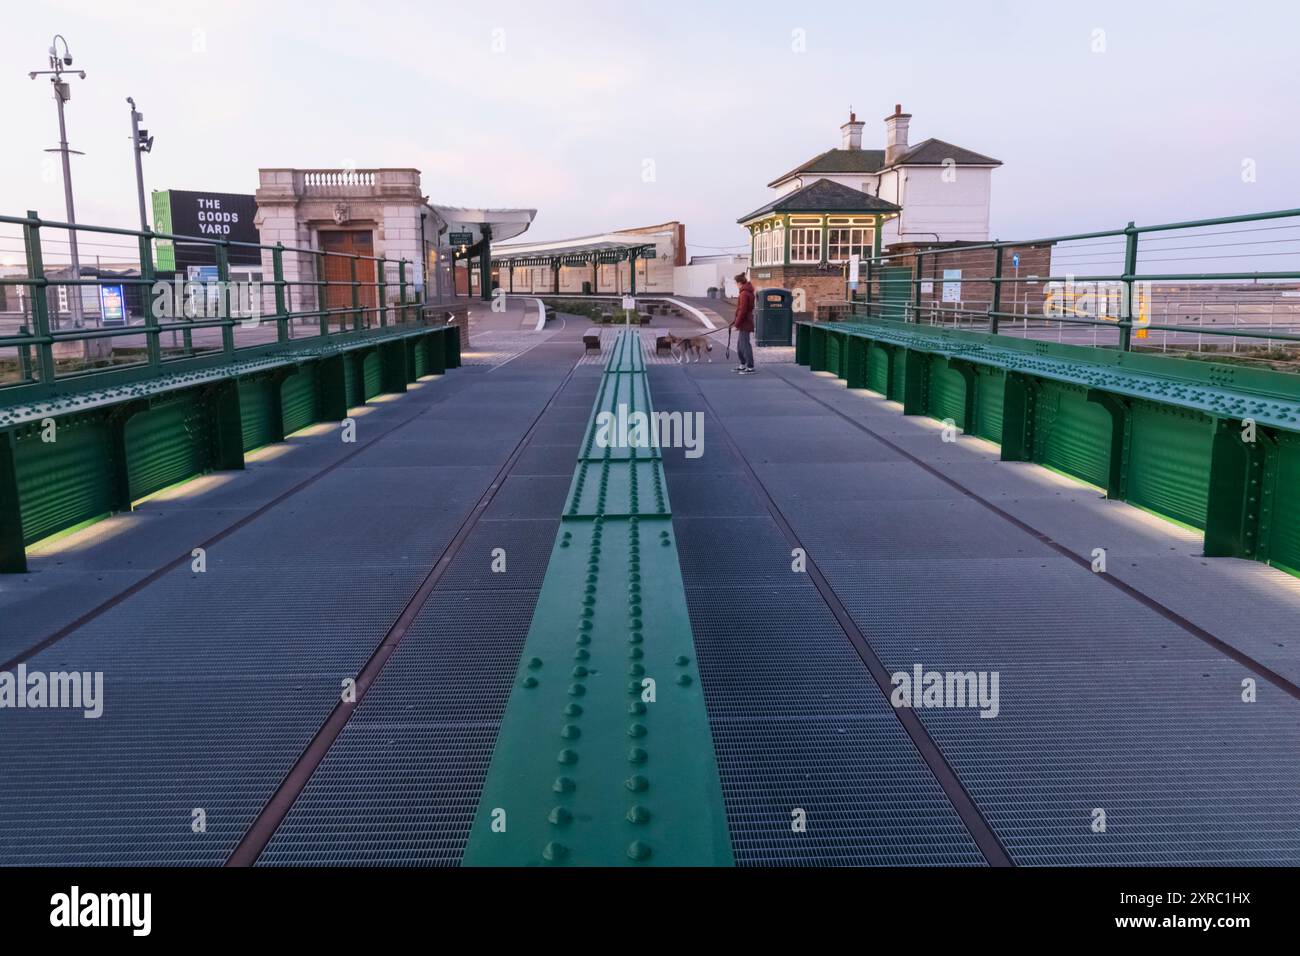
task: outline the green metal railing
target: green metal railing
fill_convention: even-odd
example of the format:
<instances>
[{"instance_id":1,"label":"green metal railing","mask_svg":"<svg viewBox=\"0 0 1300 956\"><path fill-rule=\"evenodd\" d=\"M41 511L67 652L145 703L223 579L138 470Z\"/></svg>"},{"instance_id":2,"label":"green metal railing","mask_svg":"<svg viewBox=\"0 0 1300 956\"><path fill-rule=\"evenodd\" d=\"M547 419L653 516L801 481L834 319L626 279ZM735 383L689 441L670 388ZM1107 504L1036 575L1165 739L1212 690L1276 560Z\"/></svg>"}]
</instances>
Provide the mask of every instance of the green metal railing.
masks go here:
<instances>
[{"instance_id":1,"label":"green metal railing","mask_svg":"<svg viewBox=\"0 0 1300 956\"><path fill-rule=\"evenodd\" d=\"M373 328L425 321L427 304L413 278L410 261L295 246L257 244L226 239L43 220L31 210L24 217L0 216L0 228L17 227L25 268L22 275L0 273L0 404L46 398L108 383L108 374L129 369L132 381L183 368L226 363L247 355L302 344L305 338L347 335ZM112 236L134 239L134 269L116 275L88 269L83 256L82 275L66 277L46 264L45 245L55 242L89 242ZM97 327L63 328L53 291L65 288L85 305L85 288L122 288L120 324L107 325L101 310ZM160 276L154 264L158 241L208 246L214 250L216 297L209 282ZM233 249L258 250L261 267L248 266L249 274L270 272L270 278L245 282L249 310L231 309L232 293L240 295L239 282L233 282L229 255ZM118 343L131 338L144 345L93 356L93 342ZM82 358L66 357L77 344L86 350ZM211 340L195 344L208 329Z\"/></svg>"},{"instance_id":2,"label":"green metal railing","mask_svg":"<svg viewBox=\"0 0 1300 956\"><path fill-rule=\"evenodd\" d=\"M1229 339L1234 352L1241 341L1300 343L1300 209L1293 209L1145 226L1130 222L1122 228L1023 240L980 242L942 248L921 248L863 260L864 272L854 288L845 272L847 311L849 315L963 326L1006 335L1013 323L1027 334L1032 324L1057 328L1084 327L1114 332L1114 340L1093 342L1129 351L1153 332L1163 333L1164 342L1203 345L1202 336ZM1244 258L1261 265L1288 258L1292 268L1239 271L1181 271L1153 268L1158 262L1237 262ZM1156 306L1164 305L1164 315L1200 313L1201 323L1154 321ZM1268 323L1239 321L1243 308L1248 317L1266 301L1269 305ZM1039 312L1029 312L1034 289L1051 290ZM1013 267L1013 261L1022 256L1047 269ZM1214 306L1232 307L1233 325L1213 319L1227 312ZM1206 245L1167 244L1180 239L1214 239ZM1116 262L1116 271L1098 271L1099 259ZM1211 232L1207 230L1240 224L1250 228ZM1275 321L1279 302L1283 310L1282 322ZM1088 301L1081 309L1071 294ZM1078 271L1060 268L1068 264L1078 265Z\"/></svg>"}]
</instances>

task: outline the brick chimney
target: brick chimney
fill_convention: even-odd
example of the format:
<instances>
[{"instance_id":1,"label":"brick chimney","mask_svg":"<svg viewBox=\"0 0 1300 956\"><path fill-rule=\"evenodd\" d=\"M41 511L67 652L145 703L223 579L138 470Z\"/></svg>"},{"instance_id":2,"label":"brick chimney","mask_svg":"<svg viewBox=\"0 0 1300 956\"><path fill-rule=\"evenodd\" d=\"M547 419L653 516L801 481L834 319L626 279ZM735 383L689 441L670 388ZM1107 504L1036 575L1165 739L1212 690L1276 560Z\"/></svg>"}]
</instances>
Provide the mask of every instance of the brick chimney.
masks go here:
<instances>
[{"instance_id":1,"label":"brick chimney","mask_svg":"<svg viewBox=\"0 0 1300 956\"><path fill-rule=\"evenodd\" d=\"M840 126L842 133L842 148L850 150L861 150L862 131L864 123L856 120L856 115L851 110L848 122Z\"/></svg>"},{"instance_id":2,"label":"brick chimney","mask_svg":"<svg viewBox=\"0 0 1300 956\"><path fill-rule=\"evenodd\" d=\"M904 155L908 149L908 131L911 114L903 113L901 109L901 104L896 104L894 113L885 118L886 136L885 165L891 165Z\"/></svg>"}]
</instances>

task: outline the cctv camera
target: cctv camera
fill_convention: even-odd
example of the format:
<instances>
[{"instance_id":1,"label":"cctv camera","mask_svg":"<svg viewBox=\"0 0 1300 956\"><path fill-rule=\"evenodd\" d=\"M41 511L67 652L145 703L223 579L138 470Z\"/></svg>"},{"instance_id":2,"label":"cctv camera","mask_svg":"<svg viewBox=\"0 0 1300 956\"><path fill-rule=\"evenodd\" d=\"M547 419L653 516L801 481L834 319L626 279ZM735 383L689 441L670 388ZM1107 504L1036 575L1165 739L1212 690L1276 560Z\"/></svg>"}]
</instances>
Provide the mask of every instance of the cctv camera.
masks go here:
<instances>
[{"instance_id":1,"label":"cctv camera","mask_svg":"<svg viewBox=\"0 0 1300 956\"><path fill-rule=\"evenodd\" d=\"M65 55L64 58L63 57L65 66L71 66L73 62L73 58L69 55Z\"/></svg>"}]
</instances>

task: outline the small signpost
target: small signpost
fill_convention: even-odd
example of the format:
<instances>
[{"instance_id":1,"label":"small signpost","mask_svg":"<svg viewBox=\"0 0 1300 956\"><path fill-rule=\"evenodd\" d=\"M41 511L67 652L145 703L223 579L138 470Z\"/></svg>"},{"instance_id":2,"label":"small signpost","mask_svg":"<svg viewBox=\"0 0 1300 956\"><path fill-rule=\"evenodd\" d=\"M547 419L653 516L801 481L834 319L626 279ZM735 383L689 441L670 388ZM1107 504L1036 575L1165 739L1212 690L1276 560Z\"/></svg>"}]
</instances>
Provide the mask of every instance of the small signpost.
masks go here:
<instances>
[{"instance_id":1,"label":"small signpost","mask_svg":"<svg viewBox=\"0 0 1300 956\"><path fill-rule=\"evenodd\" d=\"M448 240L451 245L456 247L474 245L474 237L472 232L451 232L448 236Z\"/></svg>"}]
</instances>

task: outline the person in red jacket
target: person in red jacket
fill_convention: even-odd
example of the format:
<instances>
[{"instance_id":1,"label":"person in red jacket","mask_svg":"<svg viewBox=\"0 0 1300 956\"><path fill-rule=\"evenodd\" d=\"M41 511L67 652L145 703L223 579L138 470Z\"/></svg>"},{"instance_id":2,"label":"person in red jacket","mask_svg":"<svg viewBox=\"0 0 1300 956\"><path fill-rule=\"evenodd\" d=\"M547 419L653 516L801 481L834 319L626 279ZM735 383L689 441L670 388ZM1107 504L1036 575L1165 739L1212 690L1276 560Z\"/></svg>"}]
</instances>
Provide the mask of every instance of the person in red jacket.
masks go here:
<instances>
[{"instance_id":1,"label":"person in red jacket","mask_svg":"<svg viewBox=\"0 0 1300 956\"><path fill-rule=\"evenodd\" d=\"M739 288L737 306L732 325L739 333L737 352L740 362L735 371L741 374L754 373L754 356L751 336L755 328L753 314L755 303L755 290L745 273L734 276Z\"/></svg>"}]
</instances>

